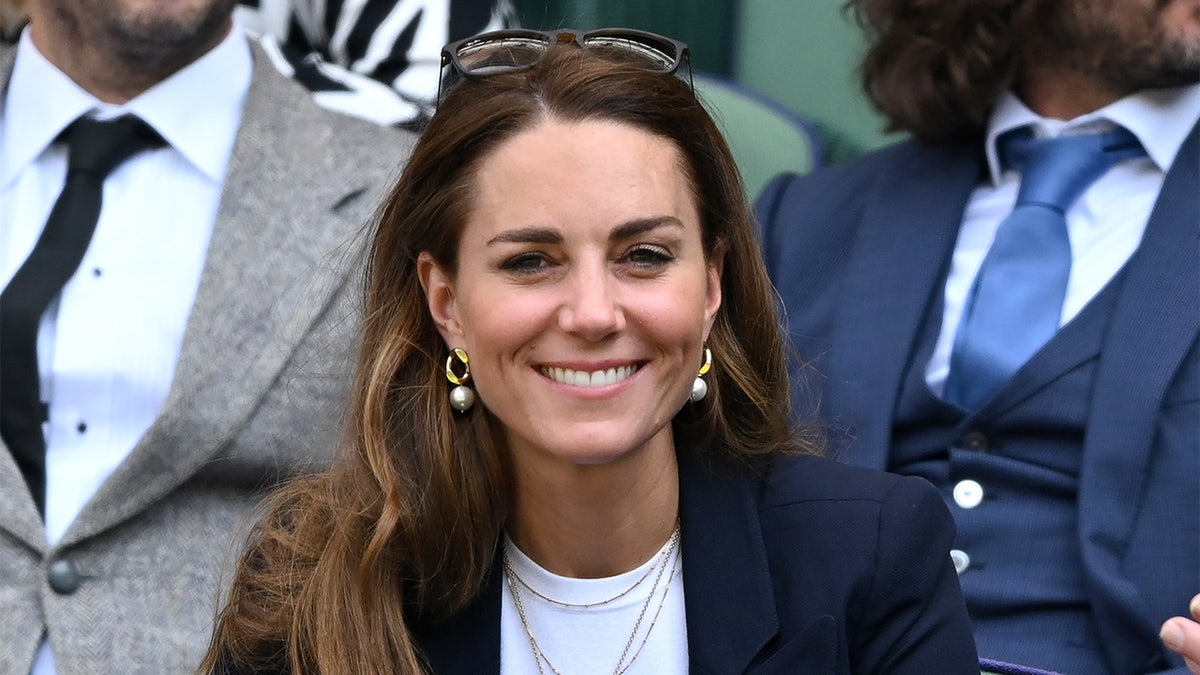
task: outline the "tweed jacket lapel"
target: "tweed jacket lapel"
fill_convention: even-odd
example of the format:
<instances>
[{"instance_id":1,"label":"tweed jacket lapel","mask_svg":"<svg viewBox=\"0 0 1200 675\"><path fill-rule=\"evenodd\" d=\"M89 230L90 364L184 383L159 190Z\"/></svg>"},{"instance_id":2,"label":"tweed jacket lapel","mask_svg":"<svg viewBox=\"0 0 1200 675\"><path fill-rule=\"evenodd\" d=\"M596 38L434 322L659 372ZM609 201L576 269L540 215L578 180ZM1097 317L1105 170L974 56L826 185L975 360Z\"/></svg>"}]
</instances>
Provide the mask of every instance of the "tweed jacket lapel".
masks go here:
<instances>
[{"instance_id":1,"label":"tweed jacket lapel","mask_svg":"<svg viewBox=\"0 0 1200 675\"><path fill-rule=\"evenodd\" d=\"M0 439L0 528L37 552L44 553L48 546L43 521L35 505L27 484L6 445Z\"/></svg>"},{"instance_id":2,"label":"tweed jacket lapel","mask_svg":"<svg viewBox=\"0 0 1200 675\"><path fill-rule=\"evenodd\" d=\"M0 528L18 539L36 551L43 552L47 548L44 526L27 485L9 450L0 438ZM0 45L0 101L3 101L15 60L16 50L15 45Z\"/></svg>"},{"instance_id":3,"label":"tweed jacket lapel","mask_svg":"<svg viewBox=\"0 0 1200 675\"><path fill-rule=\"evenodd\" d=\"M1200 295L1196 266L1200 256L1200 200L1196 199L1200 177L1200 123L1196 123L1166 177L1141 244L1128 264L1097 372L1094 398L1091 405L1080 485L1080 538L1090 590L1098 596L1094 618L1109 647L1143 637L1143 644L1121 650L1110 648L1112 656L1156 654L1160 647L1153 635L1140 628L1145 625L1135 590L1122 573L1122 555L1141 502L1155 426L1167 389L1200 331ZM1113 660L1118 672L1134 672L1144 663L1135 659L1124 663ZM1156 355L1148 361L1144 354Z\"/></svg>"},{"instance_id":4,"label":"tweed jacket lapel","mask_svg":"<svg viewBox=\"0 0 1200 675\"><path fill-rule=\"evenodd\" d=\"M30 548L40 553L44 553L48 546L42 519L38 512L26 482L5 444L0 439L0 529L14 537Z\"/></svg>"},{"instance_id":5,"label":"tweed jacket lapel","mask_svg":"<svg viewBox=\"0 0 1200 675\"><path fill-rule=\"evenodd\" d=\"M927 308L941 305L936 295L940 290L968 198L983 176L982 144L976 141L945 147L921 147L911 140L907 160L893 163L869 196L858 228L843 293L853 301L843 302L834 323L833 342L841 345L864 344L864 349L835 349L831 354L830 372L845 373L845 379L827 383L831 409L843 411L845 418L857 420L856 440L845 449L843 459L859 465L886 468L892 416L907 365L912 357Z\"/></svg>"},{"instance_id":6,"label":"tweed jacket lapel","mask_svg":"<svg viewBox=\"0 0 1200 675\"><path fill-rule=\"evenodd\" d=\"M330 127L307 93L275 71L266 54L255 44L253 79L232 155L202 277L185 335L171 390L159 418L66 532L61 545L67 546L133 516L189 478L229 440L272 386L299 339L329 304L338 286L315 287L307 273L320 266L352 266L359 253L345 235L363 224L340 210L356 200L374 199L352 153L341 151L330 142ZM304 298L302 302L280 302L280 291ZM302 308L291 316L280 316L277 306ZM346 274L318 276L345 280ZM303 138L294 131L307 130Z\"/></svg>"}]
</instances>

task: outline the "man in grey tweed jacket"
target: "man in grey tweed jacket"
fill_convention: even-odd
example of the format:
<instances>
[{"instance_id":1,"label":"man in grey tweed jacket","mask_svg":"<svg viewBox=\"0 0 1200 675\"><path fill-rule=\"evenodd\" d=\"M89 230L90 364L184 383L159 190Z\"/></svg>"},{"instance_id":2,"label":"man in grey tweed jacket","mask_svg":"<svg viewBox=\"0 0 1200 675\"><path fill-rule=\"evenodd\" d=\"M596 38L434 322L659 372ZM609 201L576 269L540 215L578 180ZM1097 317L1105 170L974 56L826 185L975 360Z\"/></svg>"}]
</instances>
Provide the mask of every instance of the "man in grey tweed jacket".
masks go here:
<instances>
[{"instance_id":1,"label":"man in grey tweed jacket","mask_svg":"<svg viewBox=\"0 0 1200 675\"><path fill-rule=\"evenodd\" d=\"M303 88L278 73L262 49L251 45L252 73L233 144L195 297L179 299L191 304L173 377L159 415L60 535L52 539L11 450L0 441L0 674L26 675L37 665L37 674L182 673L195 668L207 643L221 583L227 579L238 542L264 489L288 475L324 467L340 437L339 421L356 346L358 281L364 225L411 149L412 135L319 110ZM200 8L219 19L196 29L214 31L207 43L194 35L162 36L180 43L172 54L183 67L230 34L231 0L194 0L189 3L148 3L132 0L32 0L30 4L34 40L71 40L70 49L104 49L109 43L78 44L102 34L99 14L125 10L130 15ZM0 132L20 105L40 113L49 104L26 92L16 101L9 87L20 49L0 45ZM68 15L83 22L73 31L55 33ZM0 227L10 206L0 183ZM54 480L47 485L47 502L55 500Z\"/></svg>"}]
</instances>

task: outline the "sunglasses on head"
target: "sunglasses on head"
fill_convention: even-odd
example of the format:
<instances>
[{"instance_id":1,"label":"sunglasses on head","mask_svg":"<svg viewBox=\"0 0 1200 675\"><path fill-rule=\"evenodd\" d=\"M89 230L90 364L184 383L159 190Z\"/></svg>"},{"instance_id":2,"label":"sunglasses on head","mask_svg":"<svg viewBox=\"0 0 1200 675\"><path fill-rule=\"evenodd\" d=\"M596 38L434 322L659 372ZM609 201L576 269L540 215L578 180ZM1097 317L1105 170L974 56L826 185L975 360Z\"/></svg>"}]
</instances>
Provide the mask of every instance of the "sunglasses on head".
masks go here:
<instances>
[{"instance_id":1,"label":"sunglasses on head","mask_svg":"<svg viewBox=\"0 0 1200 675\"><path fill-rule=\"evenodd\" d=\"M685 43L661 35L632 29L609 28L584 31L565 29L550 32L520 29L489 32L447 44L441 51L441 68L451 66L458 75L465 78L480 78L495 74L517 72L533 68L555 44L572 44L647 71L666 74L676 73L682 63L688 65L688 83L694 88L691 77L690 50ZM443 83L440 79L436 105L440 108L443 92Z\"/></svg>"}]
</instances>

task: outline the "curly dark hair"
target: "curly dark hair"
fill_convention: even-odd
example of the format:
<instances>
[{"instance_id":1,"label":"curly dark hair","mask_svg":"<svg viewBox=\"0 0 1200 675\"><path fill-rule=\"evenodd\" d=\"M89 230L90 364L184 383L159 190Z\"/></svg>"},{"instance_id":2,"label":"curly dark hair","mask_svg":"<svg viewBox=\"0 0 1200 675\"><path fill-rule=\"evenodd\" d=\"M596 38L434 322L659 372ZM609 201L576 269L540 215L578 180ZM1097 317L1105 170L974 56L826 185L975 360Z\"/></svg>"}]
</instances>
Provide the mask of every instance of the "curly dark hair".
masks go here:
<instances>
[{"instance_id":1,"label":"curly dark hair","mask_svg":"<svg viewBox=\"0 0 1200 675\"><path fill-rule=\"evenodd\" d=\"M845 6L866 32L872 43L862 62L862 84L869 98L888 120L889 131L906 131L925 141L939 141L967 137L981 132L999 96L1012 85L1018 74L1021 54L1030 49L1030 41L1044 35L1051 3L1013 0L848 0Z\"/></svg>"}]
</instances>

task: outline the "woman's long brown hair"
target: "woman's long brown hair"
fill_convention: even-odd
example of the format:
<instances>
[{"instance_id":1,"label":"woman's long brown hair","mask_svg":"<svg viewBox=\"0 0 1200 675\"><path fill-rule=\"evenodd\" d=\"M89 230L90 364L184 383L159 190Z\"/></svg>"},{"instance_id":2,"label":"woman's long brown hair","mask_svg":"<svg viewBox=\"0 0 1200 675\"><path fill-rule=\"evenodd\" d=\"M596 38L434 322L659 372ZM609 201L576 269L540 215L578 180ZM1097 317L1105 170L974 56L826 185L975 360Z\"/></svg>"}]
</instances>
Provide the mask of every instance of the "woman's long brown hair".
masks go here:
<instances>
[{"instance_id":1,"label":"woman's long brown hair","mask_svg":"<svg viewBox=\"0 0 1200 675\"><path fill-rule=\"evenodd\" d=\"M294 481L272 494L243 554L202 670L220 670L223 663L302 674L417 673L424 664L409 627L438 621L462 609L476 596L490 567L508 508L507 483L497 436L498 423L481 404L463 416L450 410L444 368L447 350L430 317L416 271L417 255L427 250L453 274L459 233L472 207L472 181L480 161L508 138L549 118L568 121L600 119L632 125L672 141L680 150L700 210L706 256L723 256L723 303L708 341L715 361L707 400L684 408L673 423L680 452L726 452L745 457L815 449L791 434L785 340L752 225L752 217L736 165L714 123L682 78L638 70L572 46L557 46L534 69L464 81L450 93L424 133L402 175L377 214L366 278L364 334L350 406L347 439L330 471Z\"/></svg>"}]
</instances>

